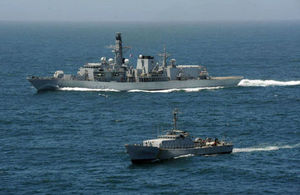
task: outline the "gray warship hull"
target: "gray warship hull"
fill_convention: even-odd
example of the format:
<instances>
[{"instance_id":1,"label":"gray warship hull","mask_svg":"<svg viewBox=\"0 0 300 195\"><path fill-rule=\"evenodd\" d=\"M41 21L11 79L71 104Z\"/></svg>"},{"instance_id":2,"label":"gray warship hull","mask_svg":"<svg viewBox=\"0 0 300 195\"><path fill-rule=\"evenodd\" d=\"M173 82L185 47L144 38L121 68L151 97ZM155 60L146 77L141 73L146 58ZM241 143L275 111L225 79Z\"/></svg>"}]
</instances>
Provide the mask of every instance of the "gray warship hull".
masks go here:
<instances>
[{"instance_id":1,"label":"gray warship hull","mask_svg":"<svg viewBox=\"0 0 300 195\"><path fill-rule=\"evenodd\" d=\"M186 148L165 149L161 148L145 146L137 145L125 145L127 152L129 155L133 163L138 163L151 162L159 160L167 160L186 155L205 155L222 154L231 153L233 149L233 145L231 144L227 144L229 145L217 146L206 146L202 147Z\"/></svg>"},{"instance_id":2,"label":"gray warship hull","mask_svg":"<svg viewBox=\"0 0 300 195\"><path fill-rule=\"evenodd\" d=\"M190 88L209 87L229 87L236 86L243 77L238 76L232 77L211 77L208 73L206 67L199 65L177 65L175 59L171 59L168 63L166 59L170 56L164 48L164 53L158 54L163 58L161 63L153 58L155 57L140 54L137 59L136 67L130 64L129 59L124 58L121 33L116 33L115 44L112 48L115 55L114 59L110 57L107 61L106 57L101 57L99 62L87 63L82 67L80 67L76 75L65 74L62 70L57 70L52 77L38 77L32 76L27 78L38 91L45 90L52 90L64 88L81 88L125 91L132 90L155 90L178 89Z\"/></svg>"},{"instance_id":3,"label":"gray warship hull","mask_svg":"<svg viewBox=\"0 0 300 195\"><path fill-rule=\"evenodd\" d=\"M29 77L28 79L31 83L38 91L49 90L56 90L64 88L84 88L91 89L116 90L120 91L139 90L155 90L178 89L190 88L213 87L233 87L237 85L244 77L234 76L236 77L212 77L209 79L202 79L196 80L198 79L188 80L180 80L145 82L120 82L112 81L108 82L94 81L87 81L67 79L53 78Z\"/></svg>"}]
</instances>

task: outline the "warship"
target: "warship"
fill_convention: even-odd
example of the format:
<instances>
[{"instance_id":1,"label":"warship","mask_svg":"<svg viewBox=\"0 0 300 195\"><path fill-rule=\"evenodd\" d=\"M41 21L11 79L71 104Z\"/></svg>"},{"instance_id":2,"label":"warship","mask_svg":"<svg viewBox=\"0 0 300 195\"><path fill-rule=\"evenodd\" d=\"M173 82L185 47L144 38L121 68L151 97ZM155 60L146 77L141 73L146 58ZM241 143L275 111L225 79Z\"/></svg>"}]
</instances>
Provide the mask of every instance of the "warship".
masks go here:
<instances>
[{"instance_id":1,"label":"warship","mask_svg":"<svg viewBox=\"0 0 300 195\"><path fill-rule=\"evenodd\" d=\"M162 58L161 62L156 61L153 56L143 55L138 55L137 64L135 68L129 63L129 59L124 58L123 53L123 49L121 33L116 33L115 40L115 45L111 46L113 53L115 54L114 59L112 58L101 57L100 62L94 63L88 63L78 69L77 75L66 74L61 70L56 71L53 76L49 77L32 76L28 76L27 79L38 91L47 90L55 90L63 88L77 88L100 89L107 90L109 89L121 91L138 90L154 90L177 89L191 88L208 87L230 87L235 86L244 78L240 76L213 77L208 74L206 67L199 65L177 65L175 59L167 60L170 55L167 53L165 47L163 53L159 54Z\"/></svg>"},{"instance_id":2,"label":"warship","mask_svg":"<svg viewBox=\"0 0 300 195\"><path fill-rule=\"evenodd\" d=\"M177 129L176 123L178 114L177 110L173 112L174 116L173 120L174 122L174 126L172 130L168 130L166 134L160 135L155 139L145 140L140 144L126 144L125 146L126 150L130 157L132 163L143 163L154 162L163 160L172 159L182 156L193 155L203 155L222 154L231 153L233 149L233 144L223 141L219 141L216 137L215 139L209 138L204 139L198 138L192 139L188 132Z\"/></svg>"}]
</instances>

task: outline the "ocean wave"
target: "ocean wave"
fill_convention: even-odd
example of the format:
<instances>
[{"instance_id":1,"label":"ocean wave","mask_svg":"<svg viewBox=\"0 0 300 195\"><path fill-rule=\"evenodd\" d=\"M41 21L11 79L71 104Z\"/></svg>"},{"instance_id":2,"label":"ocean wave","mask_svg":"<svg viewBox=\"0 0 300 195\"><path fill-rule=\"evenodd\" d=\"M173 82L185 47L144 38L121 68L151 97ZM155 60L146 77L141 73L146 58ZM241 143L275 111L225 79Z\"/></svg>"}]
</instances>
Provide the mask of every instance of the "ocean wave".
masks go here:
<instances>
[{"instance_id":1,"label":"ocean wave","mask_svg":"<svg viewBox=\"0 0 300 195\"><path fill-rule=\"evenodd\" d=\"M283 149L290 149L300 147L300 143L293 145L274 146L257 147L241 148L235 148L233 149L233 153L246 152L254 152L267 151L271 151Z\"/></svg>"},{"instance_id":2,"label":"ocean wave","mask_svg":"<svg viewBox=\"0 0 300 195\"><path fill-rule=\"evenodd\" d=\"M111 89L98 89L86 88L70 87L62 87L64 88L60 88L57 90L66 91L84 91L99 92L120 92L119 90Z\"/></svg>"},{"instance_id":3,"label":"ocean wave","mask_svg":"<svg viewBox=\"0 0 300 195\"><path fill-rule=\"evenodd\" d=\"M238 86L249 87L259 87L276 86L291 86L300 85L300 81L285 81L267 80L256 80L242 79L238 85Z\"/></svg>"}]
</instances>

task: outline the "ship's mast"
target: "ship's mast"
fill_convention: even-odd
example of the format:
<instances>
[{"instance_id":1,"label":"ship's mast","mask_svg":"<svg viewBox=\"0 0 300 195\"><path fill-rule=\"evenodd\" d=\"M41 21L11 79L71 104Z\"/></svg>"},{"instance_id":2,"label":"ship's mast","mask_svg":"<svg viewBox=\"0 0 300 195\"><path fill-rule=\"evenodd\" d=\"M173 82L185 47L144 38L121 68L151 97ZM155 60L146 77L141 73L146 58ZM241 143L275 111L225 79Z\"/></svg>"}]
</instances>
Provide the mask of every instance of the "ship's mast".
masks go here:
<instances>
[{"instance_id":1,"label":"ship's mast","mask_svg":"<svg viewBox=\"0 0 300 195\"><path fill-rule=\"evenodd\" d=\"M162 57L163 57L162 66L165 67L167 66L167 58L171 55L166 52L166 48L164 44L164 52L159 54L158 55Z\"/></svg>"},{"instance_id":2,"label":"ship's mast","mask_svg":"<svg viewBox=\"0 0 300 195\"><path fill-rule=\"evenodd\" d=\"M122 41L121 34L122 33L118 32L116 34L115 49L114 47L115 57L115 62L117 66L121 66L123 63L123 58L122 45Z\"/></svg>"}]
</instances>

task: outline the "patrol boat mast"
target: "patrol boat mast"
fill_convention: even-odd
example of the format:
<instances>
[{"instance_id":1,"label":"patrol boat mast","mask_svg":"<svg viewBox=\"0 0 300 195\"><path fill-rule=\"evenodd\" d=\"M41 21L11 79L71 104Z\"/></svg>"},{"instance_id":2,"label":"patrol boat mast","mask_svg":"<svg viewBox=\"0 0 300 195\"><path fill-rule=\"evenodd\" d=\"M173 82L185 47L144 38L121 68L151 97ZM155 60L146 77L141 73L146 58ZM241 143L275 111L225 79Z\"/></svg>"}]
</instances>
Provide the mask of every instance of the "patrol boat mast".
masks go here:
<instances>
[{"instance_id":1,"label":"patrol boat mast","mask_svg":"<svg viewBox=\"0 0 300 195\"><path fill-rule=\"evenodd\" d=\"M174 126L174 130L177 130L177 122L176 124L177 120L177 116L178 112L176 108L173 112L173 116Z\"/></svg>"}]
</instances>

